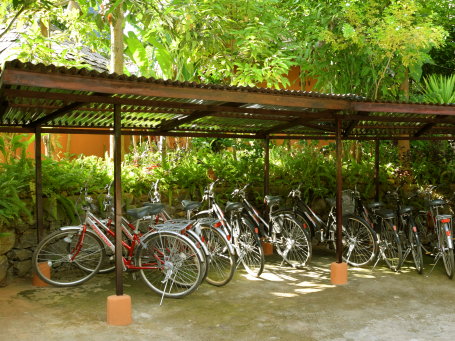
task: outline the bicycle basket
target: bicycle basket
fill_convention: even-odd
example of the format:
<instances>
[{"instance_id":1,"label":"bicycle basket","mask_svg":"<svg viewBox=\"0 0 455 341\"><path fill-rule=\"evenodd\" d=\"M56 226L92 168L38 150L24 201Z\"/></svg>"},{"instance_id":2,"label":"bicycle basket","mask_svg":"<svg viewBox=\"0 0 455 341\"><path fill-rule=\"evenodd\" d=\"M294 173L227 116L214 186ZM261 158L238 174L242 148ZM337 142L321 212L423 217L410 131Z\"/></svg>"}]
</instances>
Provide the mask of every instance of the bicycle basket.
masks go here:
<instances>
[{"instance_id":1,"label":"bicycle basket","mask_svg":"<svg viewBox=\"0 0 455 341\"><path fill-rule=\"evenodd\" d=\"M344 190L346 191L342 191L342 211L343 215L348 214L354 214L355 208L355 200L352 194L352 191L350 190Z\"/></svg>"}]
</instances>

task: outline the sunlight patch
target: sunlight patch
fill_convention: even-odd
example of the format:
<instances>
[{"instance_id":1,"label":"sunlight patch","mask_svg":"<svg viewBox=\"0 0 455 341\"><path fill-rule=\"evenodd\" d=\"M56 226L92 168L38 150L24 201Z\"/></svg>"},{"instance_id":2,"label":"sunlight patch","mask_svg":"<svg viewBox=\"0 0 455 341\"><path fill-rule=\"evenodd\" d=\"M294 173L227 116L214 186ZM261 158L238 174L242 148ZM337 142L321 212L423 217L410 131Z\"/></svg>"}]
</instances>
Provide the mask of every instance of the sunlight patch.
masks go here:
<instances>
[{"instance_id":1,"label":"sunlight patch","mask_svg":"<svg viewBox=\"0 0 455 341\"><path fill-rule=\"evenodd\" d=\"M287 293L277 292L273 292L272 294L278 297L296 297L299 295L292 293Z\"/></svg>"},{"instance_id":2,"label":"sunlight patch","mask_svg":"<svg viewBox=\"0 0 455 341\"><path fill-rule=\"evenodd\" d=\"M295 292L299 294L306 294L319 292L323 290L323 288L319 288L320 287L316 288L310 288L296 289Z\"/></svg>"}]
</instances>

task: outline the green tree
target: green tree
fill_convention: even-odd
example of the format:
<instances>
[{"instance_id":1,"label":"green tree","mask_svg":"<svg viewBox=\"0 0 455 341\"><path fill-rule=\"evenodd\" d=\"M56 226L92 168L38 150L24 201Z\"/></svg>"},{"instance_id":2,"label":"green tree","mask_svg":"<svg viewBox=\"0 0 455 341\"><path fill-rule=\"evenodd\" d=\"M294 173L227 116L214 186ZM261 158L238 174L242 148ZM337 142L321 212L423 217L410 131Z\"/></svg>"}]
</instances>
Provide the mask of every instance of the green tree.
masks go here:
<instances>
[{"instance_id":1,"label":"green tree","mask_svg":"<svg viewBox=\"0 0 455 341\"><path fill-rule=\"evenodd\" d=\"M432 16L426 15L427 9L422 6L423 1L408 0L390 1L369 0L365 1L350 0L340 1L318 1L314 7L314 1L304 1L290 7L290 13L293 13L293 28L300 51L299 62L304 76L311 76L318 80L317 89L327 92L356 93L375 99L380 98L397 98L400 93L400 88L408 77L418 81L421 76L423 64L431 61L429 53L431 49L441 47L446 36L444 29L433 21ZM303 18L302 23L295 21L299 17Z\"/></svg>"}]
</instances>

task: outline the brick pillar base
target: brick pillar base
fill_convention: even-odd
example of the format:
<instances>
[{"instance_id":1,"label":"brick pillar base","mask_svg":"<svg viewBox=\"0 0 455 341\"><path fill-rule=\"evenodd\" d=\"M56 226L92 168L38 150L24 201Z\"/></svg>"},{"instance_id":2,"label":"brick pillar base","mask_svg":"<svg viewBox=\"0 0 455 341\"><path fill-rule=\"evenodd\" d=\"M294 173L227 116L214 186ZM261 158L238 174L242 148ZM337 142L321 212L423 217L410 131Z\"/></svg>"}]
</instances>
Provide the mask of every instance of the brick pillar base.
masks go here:
<instances>
[{"instance_id":1,"label":"brick pillar base","mask_svg":"<svg viewBox=\"0 0 455 341\"><path fill-rule=\"evenodd\" d=\"M109 325L124 326L128 325L132 323L132 312L131 297L128 295L112 295L107 297L107 322Z\"/></svg>"},{"instance_id":2,"label":"brick pillar base","mask_svg":"<svg viewBox=\"0 0 455 341\"><path fill-rule=\"evenodd\" d=\"M38 266L40 271L45 277L50 278L51 278L51 273L50 268L47 262L42 262L38 264ZM45 282L35 273L32 278L32 284L33 286L44 287L49 286L49 284Z\"/></svg>"},{"instance_id":3,"label":"brick pillar base","mask_svg":"<svg viewBox=\"0 0 455 341\"><path fill-rule=\"evenodd\" d=\"M348 280L348 270L347 263L339 263L333 262L335 263L331 263L330 270L331 268L331 280L332 284L337 285L342 285L347 284Z\"/></svg>"}]
</instances>

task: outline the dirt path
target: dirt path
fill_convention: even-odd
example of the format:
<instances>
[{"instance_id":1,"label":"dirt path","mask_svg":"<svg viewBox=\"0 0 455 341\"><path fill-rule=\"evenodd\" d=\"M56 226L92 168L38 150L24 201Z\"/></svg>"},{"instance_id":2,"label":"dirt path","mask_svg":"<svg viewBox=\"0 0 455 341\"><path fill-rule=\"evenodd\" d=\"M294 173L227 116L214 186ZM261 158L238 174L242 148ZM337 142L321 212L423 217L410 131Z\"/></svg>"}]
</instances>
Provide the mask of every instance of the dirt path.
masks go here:
<instances>
[{"instance_id":1,"label":"dirt path","mask_svg":"<svg viewBox=\"0 0 455 341\"><path fill-rule=\"evenodd\" d=\"M381 263L373 273L370 269L349 269L349 284L337 287L330 284L329 263L334 260L332 252L316 249L311 269L295 270L281 266L278 259L273 257L267 259L266 269L261 279L248 277L244 272L239 272L227 286L219 288L204 284L194 293L182 300L165 300L163 306L159 306L160 298L146 287L140 278L134 281L131 275L125 275L125 293L132 297L134 324L126 327L107 326L105 313L107 296L114 294L113 275L99 275L82 286L71 288L35 288L30 285L30 280L18 280L9 286L0 290L0 340L33 340L37 341L68 340L214 340L445 340L453 340L455 336L455 281L448 280L439 264L430 277L420 276L407 266L400 274L391 273ZM429 271L431 258L426 258L426 270Z\"/></svg>"}]
</instances>

